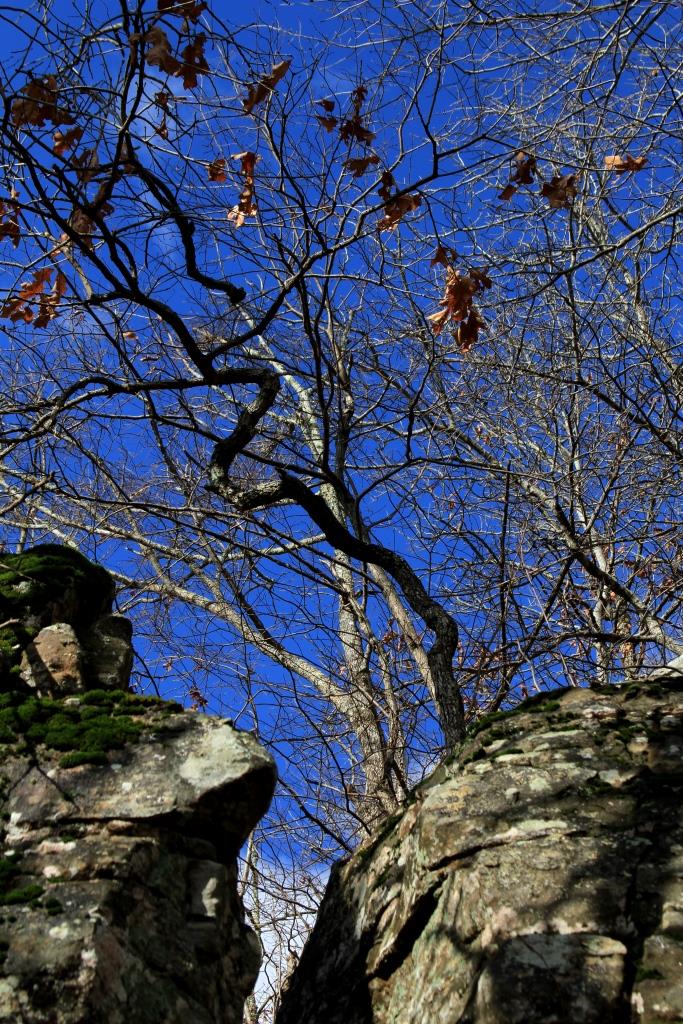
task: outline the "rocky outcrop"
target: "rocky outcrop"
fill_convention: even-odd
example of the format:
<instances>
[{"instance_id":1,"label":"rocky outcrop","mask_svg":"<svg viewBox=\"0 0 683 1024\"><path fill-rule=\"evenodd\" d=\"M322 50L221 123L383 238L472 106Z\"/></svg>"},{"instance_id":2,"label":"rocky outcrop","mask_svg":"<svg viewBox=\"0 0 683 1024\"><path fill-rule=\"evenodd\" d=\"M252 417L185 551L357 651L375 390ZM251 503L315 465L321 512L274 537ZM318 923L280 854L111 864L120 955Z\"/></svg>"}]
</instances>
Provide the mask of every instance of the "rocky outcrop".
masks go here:
<instances>
[{"instance_id":1,"label":"rocky outcrop","mask_svg":"<svg viewBox=\"0 0 683 1024\"><path fill-rule=\"evenodd\" d=\"M102 567L95 565L73 548L44 543L20 554L0 554L0 690L28 689L42 696L66 694L99 687L126 689L129 683L132 661L132 629L128 619L111 613L115 589L111 577Z\"/></svg>"},{"instance_id":2,"label":"rocky outcrop","mask_svg":"<svg viewBox=\"0 0 683 1024\"><path fill-rule=\"evenodd\" d=\"M597 691L572 689L538 698L510 713L485 719L454 757L416 790L409 806L370 843L333 871L316 925L285 993L276 1024L581 1024L647 1023L683 1020L683 658L643 684Z\"/></svg>"},{"instance_id":3,"label":"rocky outcrop","mask_svg":"<svg viewBox=\"0 0 683 1024\"><path fill-rule=\"evenodd\" d=\"M273 761L251 735L236 730L229 722L183 711L179 705L130 693L121 685L131 658L130 627L123 618L111 615L111 579L76 553L49 546L18 556L0 556L0 597L5 617L0 636L4 640L0 705L0 958L0 1021L46 1024L241 1024L244 1000L253 987L260 961L259 943L246 925L237 889L236 854L269 803L276 779Z\"/></svg>"}]
</instances>

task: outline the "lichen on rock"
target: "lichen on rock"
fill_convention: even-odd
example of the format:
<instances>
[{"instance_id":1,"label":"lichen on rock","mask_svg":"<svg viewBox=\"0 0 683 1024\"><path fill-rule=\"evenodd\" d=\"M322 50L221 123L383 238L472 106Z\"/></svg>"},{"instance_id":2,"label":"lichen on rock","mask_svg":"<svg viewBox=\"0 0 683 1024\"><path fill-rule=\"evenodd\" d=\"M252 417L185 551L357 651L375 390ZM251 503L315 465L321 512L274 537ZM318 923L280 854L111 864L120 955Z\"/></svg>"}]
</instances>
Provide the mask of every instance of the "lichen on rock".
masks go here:
<instances>
[{"instance_id":1,"label":"lichen on rock","mask_svg":"<svg viewBox=\"0 0 683 1024\"><path fill-rule=\"evenodd\" d=\"M637 686L595 690L570 689L545 696L479 724L454 757L414 792L408 807L333 873L315 926L283 998L276 1024L562 1024L653 1023L683 1019L683 664L675 663Z\"/></svg>"},{"instance_id":2,"label":"lichen on rock","mask_svg":"<svg viewBox=\"0 0 683 1024\"><path fill-rule=\"evenodd\" d=\"M0 690L11 691L22 687L42 696L66 694L103 686L127 689L132 663L131 628L127 619L111 614L115 588L110 574L74 549L54 544L42 544L18 554L0 554Z\"/></svg>"},{"instance_id":3,"label":"lichen on rock","mask_svg":"<svg viewBox=\"0 0 683 1024\"><path fill-rule=\"evenodd\" d=\"M132 655L130 623L111 613L113 586L109 575L74 551L47 544L19 556L0 555L0 606L3 614L0 713L0 1021L30 1024L157 1024L241 1024L243 1003L254 983L260 960L259 944L246 924L237 890L236 855L245 838L267 808L275 782L274 762L252 737L223 720L184 711L179 704L129 692L127 685Z\"/></svg>"}]
</instances>

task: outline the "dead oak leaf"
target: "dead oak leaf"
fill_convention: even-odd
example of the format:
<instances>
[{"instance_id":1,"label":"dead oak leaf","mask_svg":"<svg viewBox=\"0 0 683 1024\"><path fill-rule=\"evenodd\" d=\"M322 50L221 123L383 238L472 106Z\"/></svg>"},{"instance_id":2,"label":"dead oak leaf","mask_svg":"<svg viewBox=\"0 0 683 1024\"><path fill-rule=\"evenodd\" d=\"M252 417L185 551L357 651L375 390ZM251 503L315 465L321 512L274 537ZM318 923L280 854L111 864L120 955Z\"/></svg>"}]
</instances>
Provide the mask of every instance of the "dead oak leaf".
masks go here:
<instances>
[{"instance_id":1,"label":"dead oak leaf","mask_svg":"<svg viewBox=\"0 0 683 1024\"><path fill-rule=\"evenodd\" d=\"M226 159L222 157L213 160L208 166L208 180L211 182L216 182L221 183L225 182L227 177L226 170Z\"/></svg>"},{"instance_id":2,"label":"dead oak leaf","mask_svg":"<svg viewBox=\"0 0 683 1024\"><path fill-rule=\"evenodd\" d=\"M630 153L624 156L618 155L611 155L604 158L605 169L613 172L619 176L628 172L634 172L642 169L647 163L647 157L643 155L634 158Z\"/></svg>"},{"instance_id":3,"label":"dead oak leaf","mask_svg":"<svg viewBox=\"0 0 683 1024\"><path fill-rule=\"evenodd\" d=\"M237 204L229 211L227 218L237 229L243 225L247 217L255 216L257 211L255 200L255 180L254 171L258 156L252 151L245 152L233 155L232 159L241 160L241 172L244 177L244 185Z\"/></svg>"},{"instance_id":4,"label":"dead oak leaf","mask_svg":"<svg viewBox=\"0 0 683 1024\"><path fill-rule=\"evenodd\" d=\"M473 309L472 301L474 296L483 290L492 286L492 282L488 274L488 268L471 270L465 275L450 265L446 266L446 280L444 294L440 302L441 309L426 317L431 323L433 332L438 335L450 319L459 322L470 319ZM475 320L471 322L465 333L466 339L469 331L476 341Z\"/></svg>"},{"instance_id":5,"label":"dead oak leaf","mask_svg":"<svg viewBox=\"0 0 683 1024\"><path fill-rule=\"evenodd\" d=\"M186 89L195 89L198 85L198 75L206 73L210 70L203 51L206 40L205 34L201 33L181 51L181 61L174 75L183 79L183 84Z\"/></svg>"},{"instance_id":6,"label":"dead oak leaf","mask_svg":"<svg viewBox=\"0 0 683 1024\"><path fill-rule=\"evenodd\" d=\"M145 43L150 45L144 56L147 64L158 67L167 74L175 75L181 66L171 49L171 45L165 32L159 26L154 26L145 33L143 38ZM138 37L132 35L131 42L136 41Z\"/></svg>"},{"instance_id":7,"label":"dead oak leaf","mask_svg":"<svg viewBox=\"0 0 683 1024\"><path fill-rule=\"evenodd\" d=\"M441 265L448 267L456 258L456 251L450 247L446 247L439 243L434 255L430 261L430 266Z\"/></svg>"},{"instance_id":8,"label":"dead oak leaf","mask_svg":"<svg viewBox=\"0 0 683 1024\"><path fill-rule=\"evenodd\" d=\"M7 238L11 240L14 248L18 247L21 236L19 221L19 213L18 194L13 188L10 199L6 200L0 200L0 240Z\"/></svg>"},{"instance_id":9,"label":"dead oak leaf","mask_svg":"<svg viewBox=\"0 0 683 1024\"><path fill-rule=\"evenodd\" d=\"M63 133L60 131L55 132L53 136L53 154L61 156L79 142L83 134L83 129L79 127L74 127Z\"/></svg>"},{"instance_id":10,"label":"dead oak leaf","mask_svg":"<svg viewBox=\"0 0 683 1024\"><path fill-rule=\"evenodd\" d=\"M499 200L503 201L507 201L516 193L518 185L529 184L533 183L537 165L535 156L522 150L518 150L513 159L514 172L511 177L510 183L505 187L499 195Z\"/></svg>"},{"instance_id":11,"label":"dead oak leaf","mask_svg":"<svg viewBox=\"0 0 683 1024\"><path fill-rule=\"evenodd\" d=\"M568 174L561 176L554 176L550 182L544 182L541 189L541 195L548 199L550 207L555 209L568 208L577 194L577 186L578 174Z\"/></svg>"},{"instance_id":12,"label":"dead oak leaf","mask_svg":"<svg viewBox=\"0 0 683 1024\"><path fill-rule=\"evenodd\" d=\"M454 334L461 352L466 353L477 343L480 331L486 327L479 311L472 305L468 318L460 322Z\"/></svg>"},{"instance_id":13,"label":"dead oak leaf","mask_svg":"<svg viewBox=\"0 0 683 1024\"><path fill-rule=\"evenodd\" d=\"M380 159L375 153L364 157L352 158L345 160L343 166L349 170L354 178L362 176L370 167L378 164Z\"/></svg>"},{"instance_id":14,"label":"dead oak leaf","mask_svg":"<svg viewBox=\"0 0 683 1024\"><path fill-rule=\"evenodd\" d=\"M63 124L67 125L75 123L75 118L69 110L59 105L59 91L56 78L52 74L28 82L11 104L11 120L15 127L28 126L43 127L47 120L55 125Z\"/></svg>"},{"instance_id":15,"label":"dead oak leaf","mask_svg":"<svg viewBox=\"0 0 683 1024\"><path fill-rule=\"evenodd\" d=\"M268 98L272 93L277 85L287 72L291 64L291 60L285 60L272 66L270 74L262 77L255 83L248 86L248 93L247 98L243 101L243 105L245 113L252 113L254 107L258 105Z\"/></svg>"}]
</instances>

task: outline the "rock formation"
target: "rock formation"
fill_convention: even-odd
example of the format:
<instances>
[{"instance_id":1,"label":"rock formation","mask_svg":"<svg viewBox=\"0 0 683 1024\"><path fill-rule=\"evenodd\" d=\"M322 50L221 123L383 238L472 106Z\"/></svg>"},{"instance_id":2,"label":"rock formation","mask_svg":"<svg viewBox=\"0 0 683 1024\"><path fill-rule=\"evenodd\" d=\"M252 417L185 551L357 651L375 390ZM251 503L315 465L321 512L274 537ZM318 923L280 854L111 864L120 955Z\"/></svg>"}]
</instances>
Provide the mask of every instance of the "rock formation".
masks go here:
<instances>
[{"instance_id":1,"label":"rock formation","mask_svg":"<svg viewBox=\"0 0 683 1024\"><path fill-rule=\"evenodd\" d=\"M455 756L414 792L412 802L371 841L333 871L316 925L284 995L276 1024L617 1024L683 1021L683 658L642 684L599 690L570 689L534 699L513 712L484 719Z\"/></svg>"},{"instance_id":2,"label":"rock formation","mask_svg":"<svg viewBox=\"0 0 683 1024\"><path fill-rule=\"evenodd\" d=\"M237 891L236 855L247 834L267 808L275 782L274 762L250 735L235 730L229 722L182 711L179 705L129 693L127 686L131 660L130 625L110 612L114 588L108 574L73 551L47 544L21 555L0 555L0 799L3 852L0 861L0 1021L55 1024L237 1024L259 968L260 946L246 924Z\"/></svg>"}]
</instances>

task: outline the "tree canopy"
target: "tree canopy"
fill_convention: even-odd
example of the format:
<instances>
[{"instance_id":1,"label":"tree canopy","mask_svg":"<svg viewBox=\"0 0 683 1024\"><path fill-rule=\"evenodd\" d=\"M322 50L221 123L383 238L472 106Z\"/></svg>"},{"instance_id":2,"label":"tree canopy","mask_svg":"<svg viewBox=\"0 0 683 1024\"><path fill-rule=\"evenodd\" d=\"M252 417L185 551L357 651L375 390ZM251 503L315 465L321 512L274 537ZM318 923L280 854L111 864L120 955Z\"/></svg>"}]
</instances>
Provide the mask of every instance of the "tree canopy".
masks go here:
<instances>
[{"instance_id":1,"label":"tree canopy","mask_svg":"<svg viewBox=\"0 0 683 1024\"><path fill-rule=\"evenodd\" d=\"M680 10L673 2L398 2L256 4L242 21L211 0L99 0L75 5L43 0L1 8L8 55L0 70L3 97L0 243L3 262L2 523L6 550L55 539L77 544L116 573L122 607L136 622L139 684L231 716L270 746L280 763L280 796L249 851L245 880L258 883L251 906L278 967L269 976L275 987L331 860L376 827L480 716L557 685L600 686L639 676L683 651L681 489L683 375L680 366L681 65Z\"/></svg>"}]
</instances>

